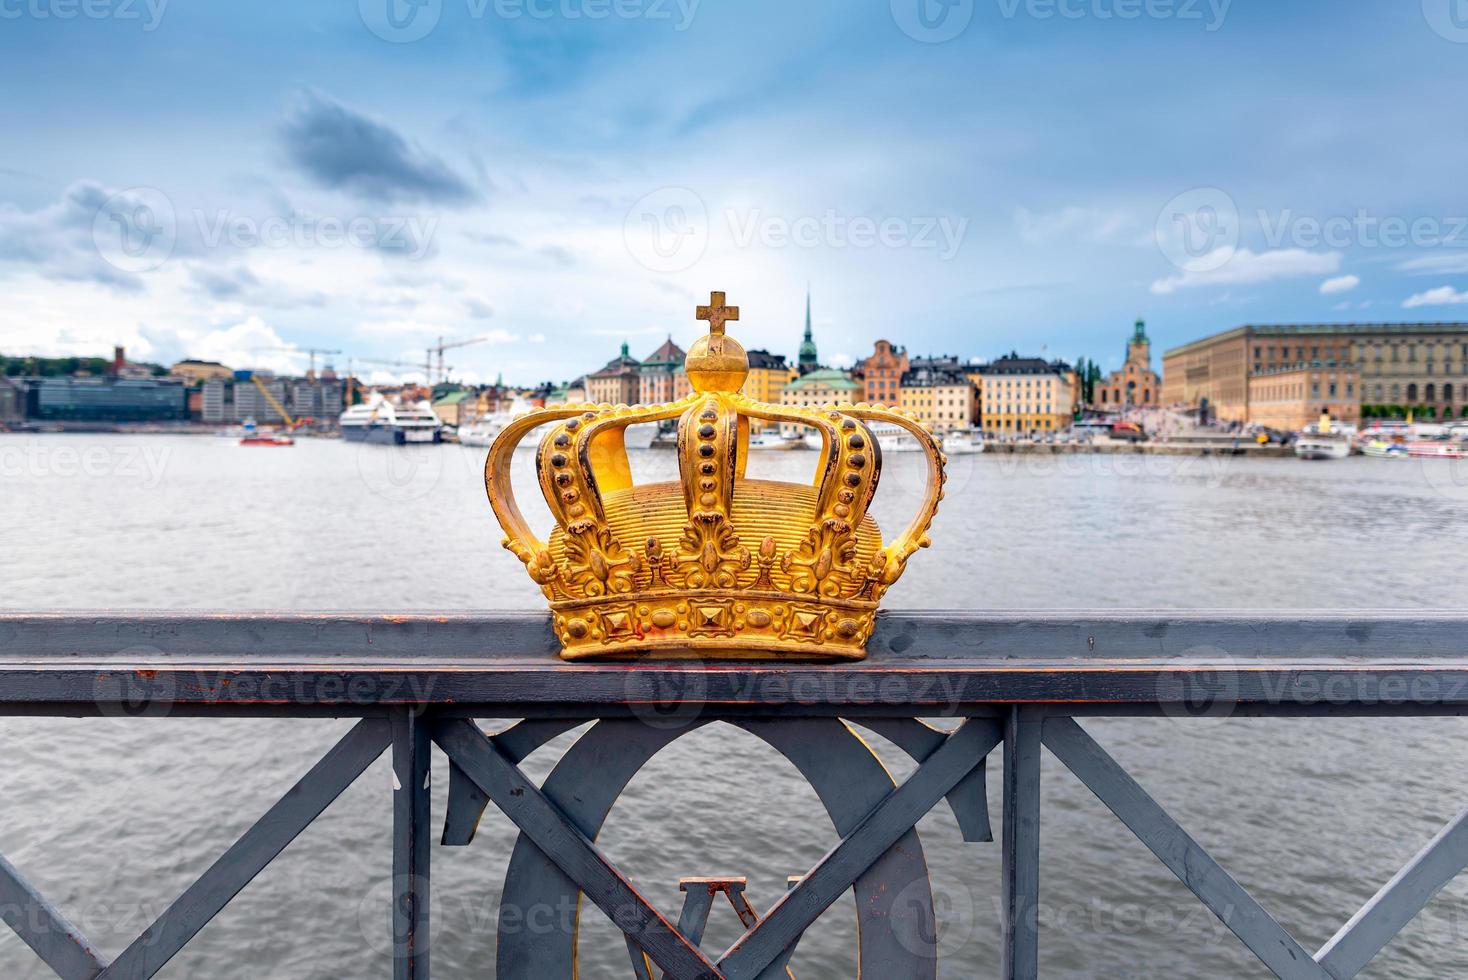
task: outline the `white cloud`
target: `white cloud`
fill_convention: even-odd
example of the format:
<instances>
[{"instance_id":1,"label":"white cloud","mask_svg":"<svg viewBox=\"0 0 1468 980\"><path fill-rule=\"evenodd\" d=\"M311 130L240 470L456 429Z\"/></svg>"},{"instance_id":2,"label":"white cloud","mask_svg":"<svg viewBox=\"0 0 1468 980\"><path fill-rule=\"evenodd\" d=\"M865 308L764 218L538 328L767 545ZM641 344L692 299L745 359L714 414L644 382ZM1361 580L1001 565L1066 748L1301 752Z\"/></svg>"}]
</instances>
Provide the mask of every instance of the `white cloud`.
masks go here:
<instances>
[{"instance_id":1,"label":"white cloud","mask_svg":"<svg viewBox=\"0 0 1468 980\"><path fill-rule=\"evenodd\" d=\"M1274 250L1258 253L1246 248L1240 248L1214 268L1214 259L1223 259L1226 246L1212 256L1201 259L1198 264L1207 271L1185 271L1177 275L1154 281L1149 288L1153 294L1166 295L1181 289L1230 284L1251 284L1286 279L1327 274L1338 271L1342 256L1339 252L1317 253L1296 248Z\"/></svg>"},{"instance_id":2,"label":"white cloud","mask_svg":"<svg viewBox=\"0 0 1468 980\"><path fill-rule=\"evenodd\" d=\"M1468 251L1463 252L1428 255L1405 261L1399 265L1398 269L1417 275L1462 274L1468 274Z\"/></svg>"},{"instance_id":3,"label":"white cloud","mask_svg":"<svg viewBox=\"0 0 1468 980\"><path fill-rule=\"evenodd\" d=\"M1361 280L1357 276L1349 274L1328 279L1322 282L1319 288L1320 294L1329 295L1347 292L1359 286Z\"/></svg>"},{"instance_id":4,"label":"white cloud","mask_svg":"<svg viewBox=\"0 0 1468 980\"><path fill-rule=\"evenodd\" d=\"M1447 284L1427 291L1415 294L1403 302L1402 307L1408 309L1426 306L1457 305L1468 304L1468 291L1460 292Z\"/></svg>"}]
</instances>

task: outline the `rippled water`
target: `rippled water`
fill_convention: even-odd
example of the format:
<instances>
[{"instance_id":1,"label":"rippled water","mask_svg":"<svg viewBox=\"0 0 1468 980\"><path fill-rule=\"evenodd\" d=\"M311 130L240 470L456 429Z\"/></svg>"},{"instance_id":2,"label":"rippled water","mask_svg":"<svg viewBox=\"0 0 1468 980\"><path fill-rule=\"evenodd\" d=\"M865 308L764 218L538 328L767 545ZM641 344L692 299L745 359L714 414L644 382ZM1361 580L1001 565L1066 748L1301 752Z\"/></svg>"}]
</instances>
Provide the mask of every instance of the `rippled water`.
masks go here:
<instances>
[{"instance_id":1,"label":"rippled water","mask_svg":"<svg viewBox=\"0 0 1468 980\"><path fill-rule=\"evenodd\" d=\"M307 439L289 450L251 449L204 437L0 436L0 604L7 608L493 609L538 606L542 599L508 552L482 495L481 451L450 446L404 452ZM1468 579L1468 481L1459 467L1433 462L983 456L958 458L931 552L920 554L888 599L889 607L1067 608L1461 608ZM1087 721L1087 727L1308 948L1316 948L1468 800L1463 720L1123 720ZM6 750L0 848L110 955L115 955L348 728L340 720L0 719ZM673 918L680 874L744 874L761 909L835 840L812 791L777 754L747 735L717 724L683 737L641 772L615 810L599 842ZM1266 972L1078 782L1047 756L1044 791L1041 974L1050 977L1265 977ZM391 774L381 760L164 970L164 977L385 977ZM434 850L433 964L438 977L493 977L495 904L514 833L491 808L472 847ZM943 977L997 976L999 861L995 845L965 845L941 806L920 824L942 923ZM1362 975L1430 980L1468 975L1468 878L1454 884ZM802 943L793 964L801 980L852 977L853 910L848 897ZM583 925L584 978L631 976L616 930L593 910ZM878 520L894 529L920 478L917 458L889 455ZM0 937L0 977L49 976L8 931ZM762 473L797 479L814 463L811 454L766 454L755 463ZM731 912L716 907L706 946L718 950L738 934ZM640 477L666 478L673 456L652 451L634 461ZM533 756L526 767L541 776L574 733ZM873 738L896 777L912 765ZM447 779L438 779L434 812L442 815ZM998 822L998 785L991 779L991 811Z\"/></svg>"}]
</instances>

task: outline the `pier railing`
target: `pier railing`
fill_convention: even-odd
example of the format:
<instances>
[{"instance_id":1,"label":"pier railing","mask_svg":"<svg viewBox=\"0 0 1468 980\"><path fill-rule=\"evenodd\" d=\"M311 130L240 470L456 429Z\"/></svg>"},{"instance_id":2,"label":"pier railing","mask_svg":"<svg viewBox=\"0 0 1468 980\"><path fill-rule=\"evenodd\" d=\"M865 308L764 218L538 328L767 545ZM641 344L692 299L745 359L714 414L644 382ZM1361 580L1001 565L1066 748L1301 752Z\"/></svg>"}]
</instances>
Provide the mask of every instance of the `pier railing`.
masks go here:
<instances>
[{"instance_id":1,"label":"pier railing","mask_svg":"<svg viewBox=\"0 0 1468 980\"><path fill-rule=\"evenodd\" d=\"M1280 977L1340 980L1357 975L1468 862L1468 809L1453 820L1319 950L1304 949L1085 729L1083 718L1101 715L1457 715L1468 711L1468 617L1442 614L1057 614L884 613L865 662L837 665L773 661L561 663L545 615L0 615L0 714L43 716L253 715L360 718L353 728L121 954L109 961L7 861L0 857L0 916L60 978L152 977L384 752L393 762L393 960L397 980L427 978L431 834L447 845L469 845L482 812L494 804L521 832L506 873L495 959L501 980L552 980L575 975L576 926L534 933L504 927L514 909L592 901L625 933L631 976L744 980L783 976L804 931L848 890L856 891L861 976L933 980L939 971L932 893L915 824L945 800L966 841L991 842L987 759L999 749L1002 975L1010 979L1039 975L1040 756L1047 751L1065 765L1263 964ZM687 732L715 722L736 726L770 744L808 779L832 820L839 842L762 916L754 911L739 879L687 878L678 921L663 916L596 845L597 834L625 785L656 752ZM917 769L897 784L843 719L876 731L915 759ZM595 721L538 785L518 765L538 746L590 720ZM715 899L731 903L747 931L727 950L710 953L700 942ZM447 810L436 823L428 794L432 743L449 758ZM522 719L492 734L474 718Z\"/></svg>"}]
</instances>

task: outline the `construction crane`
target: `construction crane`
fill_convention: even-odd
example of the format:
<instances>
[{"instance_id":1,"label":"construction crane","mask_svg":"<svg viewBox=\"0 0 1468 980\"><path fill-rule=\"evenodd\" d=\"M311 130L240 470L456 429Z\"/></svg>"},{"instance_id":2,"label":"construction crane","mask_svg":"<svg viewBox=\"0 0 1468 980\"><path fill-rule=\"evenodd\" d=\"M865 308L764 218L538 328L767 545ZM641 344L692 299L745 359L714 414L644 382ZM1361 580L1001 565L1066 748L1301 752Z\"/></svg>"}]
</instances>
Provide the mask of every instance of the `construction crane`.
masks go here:
<instances>
[{"instance_id":1,"label":"construction crane","mask_svg":"<svg viewBox=\"0 0 1468 980\"><path fill-rule=\"evenodd\" d=\"M319 354L327 356L341 354L340 350L309 347L294 347L277 346L273 347L261 347L251 348L251 352L270 351L288 352L298 354L303 352L309 355L309 376L314 377L316 369L316 356Z\"/></svg>"},{"instance_id":2,"label":"construction crane","mask_svg":"<svg viewBox=\"0 0 1468 980\"><path fill-rule=\"evenodd\" d=\"M312 423L314 419L307 417L295 418L269 389L258 373L248 370L235 371L235 380L247 380L253 383L266 401L283 420L288 430L292 431L305 425Z\"/></svg>"},{"instance_id":3,"label":"construction crane","mask_svg":"<svg viewBox=\"0 0 1468 980\"><path fill-rule=\"evenodd\" d=\"M444 363L444 351L489 341L491 337L483 336L446 342L440 335L438 344L428 347L426 351L427 356L424 364L424 368L430 388L436 383L447 379ZM435 381L434 364L436 354L436 371L437 381Z\"/></svg>"}]
</instances>

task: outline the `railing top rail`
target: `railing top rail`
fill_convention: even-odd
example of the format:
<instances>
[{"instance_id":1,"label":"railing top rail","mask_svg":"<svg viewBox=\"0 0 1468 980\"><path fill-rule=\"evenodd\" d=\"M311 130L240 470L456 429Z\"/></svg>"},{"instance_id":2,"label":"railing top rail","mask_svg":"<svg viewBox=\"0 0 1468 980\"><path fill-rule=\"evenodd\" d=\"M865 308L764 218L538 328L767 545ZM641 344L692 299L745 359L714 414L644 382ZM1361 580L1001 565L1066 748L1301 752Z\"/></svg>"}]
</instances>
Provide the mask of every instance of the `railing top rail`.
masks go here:
<instances>
[{"instance_id":1,"label":"railing top rail","mask_svg":"<svg viewBox=\"0 0 1468 980\"><path fill-rule=\"evenodd\" d=\"M687 660L561 661L545 613L435 614L137 612L0 613L0 713L244 713L362 715L404 704L451 706L468 714L575 717L688 708L709 713L881 714L894 712L975 715L1008 703L1053 703L1073 712L1116 710L1246 714L1319 712L1427 714L1468 712L1468 615L1439 612L884 612L863 662Z\"/></svg>"}]
</instances>

